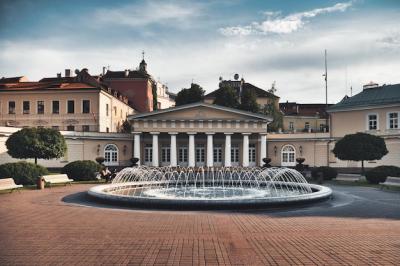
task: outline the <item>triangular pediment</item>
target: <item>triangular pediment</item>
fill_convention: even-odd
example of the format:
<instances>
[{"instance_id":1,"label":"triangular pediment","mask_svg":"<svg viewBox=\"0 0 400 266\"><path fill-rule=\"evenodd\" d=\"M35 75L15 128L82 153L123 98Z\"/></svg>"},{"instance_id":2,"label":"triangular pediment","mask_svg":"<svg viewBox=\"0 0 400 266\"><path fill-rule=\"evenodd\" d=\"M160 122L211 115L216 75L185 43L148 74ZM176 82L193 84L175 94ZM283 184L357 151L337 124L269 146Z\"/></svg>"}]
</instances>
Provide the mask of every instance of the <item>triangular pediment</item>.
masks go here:
<instances>
[{"instance_id":1,"label":"triangular pediment","mask_svg":"<svg viewBox=\"0 0 400 266\"><path fill-rule=\"evenodd\" d=\"M247 112L240 110L211 104L201 103L193 103L195 104L190 104L147 113L143 113L130 116L129 120L143 119L156 120L256 120L271 121L272 119L268 116Z\"/></svg>"}]
</instances>

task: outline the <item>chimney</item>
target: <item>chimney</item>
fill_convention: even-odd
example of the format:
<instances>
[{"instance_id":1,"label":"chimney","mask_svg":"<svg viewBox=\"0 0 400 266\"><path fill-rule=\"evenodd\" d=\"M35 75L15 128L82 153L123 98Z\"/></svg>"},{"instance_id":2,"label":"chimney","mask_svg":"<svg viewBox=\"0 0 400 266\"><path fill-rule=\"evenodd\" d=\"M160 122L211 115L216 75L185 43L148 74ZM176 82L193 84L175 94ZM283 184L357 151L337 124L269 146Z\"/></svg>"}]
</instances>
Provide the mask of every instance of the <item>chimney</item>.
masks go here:
<instances>
[{"instance_id":1,"label":"chimney","mask_svg":"<svg viewBox=\"0 0 400 266\"><path fill-rule=\"evenodd\" d=\"M125 77L128 77L129 75L129 70L127 68L125 71Z\"/></svg>"},{"instance_id":2,"label":"chimney","mask_svg":"<svg viewBox=\"0 0 400 266\"><path fill-rule=\"evenodd\" d=\"M57 78L61 78L61 73L57 73Z\"/></svg>"},{"instance_id":3,"label":"chimney","mask_svg":"<svg viewBox=\"0 0 400 266\"><path fill-rule=\"evenodd\" d=\"M71 77L71 70L69 69L65 69L65 77Z\"/></svg>"},{"instance_id":4,"label":"chimney","mask_svg":"<svg viewBox=\"0 0 400 266\"><path fill-rule=\"evenodd\" d=\"M104 76L106 72L106 67L103 66L102 75Z\"/></svg>"}]
</instances>

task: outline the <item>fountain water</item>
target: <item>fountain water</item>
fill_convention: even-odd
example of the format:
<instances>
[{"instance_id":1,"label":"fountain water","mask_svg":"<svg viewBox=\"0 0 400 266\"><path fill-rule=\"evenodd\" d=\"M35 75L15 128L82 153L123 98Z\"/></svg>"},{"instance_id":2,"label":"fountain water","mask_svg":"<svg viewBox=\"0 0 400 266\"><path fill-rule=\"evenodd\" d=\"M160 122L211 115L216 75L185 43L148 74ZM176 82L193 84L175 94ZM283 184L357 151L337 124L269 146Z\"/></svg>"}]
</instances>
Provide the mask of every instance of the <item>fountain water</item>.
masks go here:
<instances>
[{"instance_id":1,"label":"fountain water","mask_svg":"<svg viewBox=\"0 0 400 266\"><path fill-rule=\"evenodd\" d=\"M115 201L149 205L188 206L205 206L222 207L244 205L268 205L276 203L282 203L308 201L327 197L331 194L331 190L325 187L309 184L302 174L293 169L285 168L248 168L238 167L216 168L206 168L160 167L156 168L152 167L140 166L141 167L126 168L119 172L111 184L94 187L88 191L90 195L104 199Z\"/></svg>"}]
</instances>

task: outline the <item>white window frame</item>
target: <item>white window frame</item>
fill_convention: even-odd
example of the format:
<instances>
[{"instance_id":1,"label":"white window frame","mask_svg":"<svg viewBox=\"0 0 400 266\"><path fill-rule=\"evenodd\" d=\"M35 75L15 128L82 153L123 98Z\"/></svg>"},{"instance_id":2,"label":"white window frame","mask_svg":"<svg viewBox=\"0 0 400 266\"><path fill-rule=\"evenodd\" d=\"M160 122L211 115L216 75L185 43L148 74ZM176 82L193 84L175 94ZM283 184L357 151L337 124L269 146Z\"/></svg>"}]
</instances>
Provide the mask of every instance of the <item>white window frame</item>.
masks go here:
<instances>
[{"instance_id":1,"label":"white window frame","mask_svg":"<svg viewBox=\"0 0 400 266\"><path fill-rule=\"evenodd\" d=\"M213 164L216 166L220 166L222 165L223 155L223 148L221 144L215 144L213 148Z\"/></svg>"},{"instance_id":2,"label":"white window frame","mask_svg":"<svg viewBox=\"0 0 400 266\"><path fill-rule=\"evenodd\" d=\"M203 144L197 144L195 148L195 160L196 166L204 166L205 164L205 145Z\"/></svg>"},{"instance_id":3,"label":"white window frame","mask_svg":"<svg viewBox=\"0 0 400 266\"><path fill-rule=\"evenodd\" d=\"M257 154L256 148L256 144L252 143L250 144L249 145L249 166L256 166Z\"/></svg>"},{"instance_id":4,"label":"white window frame","mask_svg":"<svg viewBox=\"0 0 400 266\"><path fill-rule=\"evenodd\" d=\"M391 130L396 130L400 129L400 112L398 111L389 111L388 113L387 111L386 118L386 129ZM390 114L393 114L391 113L396 113L397 115L397 128L390 128Z\"/></svg>"},{"instance_id":5,"label":"white window frame","mask_svg":"<svg viewBox=\"0 0 400 266\"><path fill-rule=\"evenodd\" d=\"M289 130L292 131L294 130L294 122L293 121L289 121Z\"/></svg>"},{"instance_id":6,"label":"white window frame","mask_svg":"<svg viewBox=\"0 0 400 266\"><path fill-rule=\"evenodd\" d=\"M144 163L145 165L149 165L152 163L152 159L153 155L152 157L153 149L152 144L145 144L144 151Z\"/></svg>"},{"instance_id":7,"label":"white window frame","mask_svg":"<svg viewBox=\"0 0 400 266\"><path fill-rule=\"evenodd\" d=\"M161 163L164 167L164 165L169 165L171 160L171 150L170 145L162 145L161 150Z\"/></svg>"},{"instance_id":8,"label":"white window frame","mask_svg":"<svg viewBox=\"0 0 400 266\"><path fill-rule=\"evenodd\" d=\"M188 147L186 146L180 146L178 149L178 164L182 166L187 166L188 162Z\"/></svg>"},{"instance_id":9,"label":"white window frame","mask_svg":"<svg viewBox=\"0 0 400 266\"><path fill-rule=\"evenodd\" d=\"M378 131L379 129L379 114L377 113L368 113L366 116L366 130L369 131ZM370 119L368 118L372 115L376 115L376 129L370 129L370 123L369 125Z\"/></svg>"},{"instance_id":10,"label":"white window frame","mask_svg":"<svg viewBox=\"0 0 400 266\"><path fill-rule=\"evenodd\" d=\"M237 166L239 165L240 157L240 153L239 144L232 144L231 147L231 165L233 166Z\"/></svg>"},{"instance_id":11,"label":"white window frame","mask_svg":"<svg viewBox=\"0 0 400 266\"><path fill-rule=\"evenodd\" d=\"M119 164L119 150L117 145L113 144L106 144L104 148L104 160L105 158L104 164L107 166L118 166ZM108 149L108 148L112 148L113 149ZM109 154L109 156L106 155Z\"/></svg>"},{"instance_id":12,"label":"white window frame","mask_svg":"<svg viewBox=\"0 0 400 266\"><path fill-rule=\"evenodd\" d=\"M285 145L281 148L281 166L295 166L296 164L296 150L294 146L289 144ZM292 148L293 151L291 152L287 152L286 153L285 148ZM293 154L293 161L290 160L290 154ZM287 154L287 161L284 161L284 159L285 155L283 154Z\"/></svg>"}]
</instances>

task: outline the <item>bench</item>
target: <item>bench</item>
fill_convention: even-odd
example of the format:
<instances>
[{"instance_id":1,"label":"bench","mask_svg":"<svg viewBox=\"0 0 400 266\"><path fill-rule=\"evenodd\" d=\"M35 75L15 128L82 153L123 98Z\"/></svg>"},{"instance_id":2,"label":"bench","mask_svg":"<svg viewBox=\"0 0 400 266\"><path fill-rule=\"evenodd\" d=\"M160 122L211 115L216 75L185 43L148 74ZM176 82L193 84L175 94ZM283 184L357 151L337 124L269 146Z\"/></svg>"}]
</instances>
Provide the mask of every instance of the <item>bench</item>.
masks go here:
<instances>
[{"instance_id":1,"label":"bench","mask_svg":"<svg viewBox=\"0 0 400 266\"><path fill-rule=\"evenodd\" d=\"M391 176L387 177L386 181L382 183L380 183L381 187L384 188L386 186L393 186L400 187L400 177L389 177Z\"/></svg>"},{"instance_id":2,"label":"bench","mask_svg":"<svg viewBox=\"0 0 400 266\"><path fill-rule=\"evenodd\" d=\"M67 175L65 174L60 174L56 175L46 175L42 176L43 181L51 187L52 184L58 184L62 183L66 185L66 184L70 184L74 181L73 179L69 179Z\"/></svg>"},{"instance_id":3,"label":"bench","mask_svg":"<svg viewBox=\"0 0 400 266\"><path fill-rule=\"evenodd\" d=\"M14 189L18 189L23 187L22 185L18 185L14 182L13 178L6 178L4 179L0 179L0 190L12 190L10 191L11 193Z\"/></svg>"}]
</instances>

